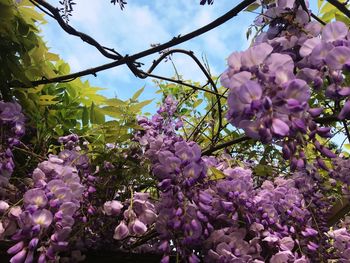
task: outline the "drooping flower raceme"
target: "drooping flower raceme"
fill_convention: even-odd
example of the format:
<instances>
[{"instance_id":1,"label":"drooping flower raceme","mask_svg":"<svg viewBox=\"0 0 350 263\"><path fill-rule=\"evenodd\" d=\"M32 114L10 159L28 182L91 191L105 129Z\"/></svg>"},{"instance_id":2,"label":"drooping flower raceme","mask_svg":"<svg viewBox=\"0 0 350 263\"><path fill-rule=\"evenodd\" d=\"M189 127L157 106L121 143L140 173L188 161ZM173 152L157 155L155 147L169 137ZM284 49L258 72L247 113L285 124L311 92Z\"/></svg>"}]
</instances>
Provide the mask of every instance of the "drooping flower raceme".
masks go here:
<instances>
[{"instance_id":1,"label":"drooping flower raceme","mask_svg":"<svg viewBox=\"0 0 350 263\"><path fill-rule=\"evenodd\" d=\"M269 1L269 3L263 3L266 8L264 14L257 19L256 23L269 23L268 29L257 37L252 46L245 51L232 53L228 59L228 68L221 77L222 84L230 90L228 101L229 109L227 115L228 120L235 126L244 130L248 136L265 142L278 141L283 148L283 158L291 160L292 169L301 169L305 167L306 160L300 146L312 142L315 146L316 151L327 158L334 158L336 155L318 141L317 136L326 138L331 137L330 127L319 127L314 119L322 114L322 107L309 107L309 102L313 94L321 94L340 106L343 100L350 95L350 89L344 81L344 72L348 70L350 52L348 47L348 30L343 22L333 22L328 24L323 28L316 22L310 22L308 13L304 11L297 1ZM339 119L347 118L350 111L350 103L346 102L339 113ZM290 20L291 15L295 20Z\"/></svg>"},{"instance_id":2,"label":"drooping flower raceme","mask_svg":"<svg viewBox=\"0 0 350 263\"><path fill-rule=\"evenodd\" d=\"M2 130L0 140L1 141L0 148L0 184L7 184L10 177L13 172L15 165L14 165L12 149L13 149L13 146L18 145L20 138L24 135L25 129L24 125L25 119L22 110L21 106L16 102L6 102L0 101L0 125Z\"/></svg>"},{"instance_id":3,"label":"drooping flower raceme","mask_svg":"<svg viewBox=\"0 0 350 263\"><path fill-rule=\"evenodd\" d=\"M135 136L145 148L145 156L151 160L153 174L159 183L160 197L157 203L158 215L156 222L156 229L159 234L160 241L159 250L165 254L161 262L168 262L172 249L176 249L180 256L190 262L199 262L202 255L206 262L263 262L265 258L270 258L272 262L279 262L283 259L287 262L308 262L308 256L315 257L319 245L318 232L312 222L312 215L308 210L303 194L299 190L292 179L278 178L274 181L265 181L261 187L255 189L251 170L239 167L232 167L225 161L221 161L213 157L201 157L201 152L197 144L193 142L187 142L168 127L175 127L176 118L172 117L173 112L162 112L150 120L142 118L139 123L144 129ZM126 223L122 221L116 230L117 234L127 234L129 230ZM211 175L213 170L222 175L218 178ZM296 246L302 246L302 250L296 252ZM166 103L175 103L168 99Z\"/></svg>"},{"instance_id":4,"label":"drooping flower raceme","mask_svg":"<svg viewBox=\"0 0 350 263\"><path fill-rule=\"evenodd\" d=\"M23 200L23 206L18 213L9 216L8 220L11 220L17 224L17 231L12 235L12 239L18 242L8 250L9 254L13 255L12 262L32 262L37 260L39 262L45 262L59 259L58 254L72 248L69 239L75 222L79 217L78 211L81 207L83 200L83 195L86 188L82 183L77 167L77 163L71 161L67 162L62 157L51 155L48 160L39 163L37 168L32 172L33 186L24 193ZM69 158L66 151L64 157Z\"/></svg>"}]
</instances>

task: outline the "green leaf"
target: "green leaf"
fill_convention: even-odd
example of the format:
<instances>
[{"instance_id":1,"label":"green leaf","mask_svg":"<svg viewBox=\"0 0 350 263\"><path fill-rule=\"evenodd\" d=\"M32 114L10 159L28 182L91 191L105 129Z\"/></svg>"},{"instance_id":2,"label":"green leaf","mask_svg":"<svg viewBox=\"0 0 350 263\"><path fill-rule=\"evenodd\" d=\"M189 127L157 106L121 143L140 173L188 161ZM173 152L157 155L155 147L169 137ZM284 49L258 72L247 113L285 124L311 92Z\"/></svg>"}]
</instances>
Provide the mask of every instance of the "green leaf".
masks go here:
<instances>
[{"instance_id":1,"label":"green leaf","mask_svg":"<svg viewBox=\"0 0 350 263\"><path fill-rule=\"evenodd\" d=\"M96 107L94 103L92 103L90 109L90 122L93 124L101 124L105 123L105 117L102 111L97 107Z\"/></svg>"},{"instance_id":2,"label":"green leaf","mask_svg":"<svg viewBox=\"0 0 350 263\"><path fill-rule=\"evenodd\" d=\"M39 86L32 88L28 88L27 91L28 93L32 93L35 94L41 92L41 91L44 87L44 85L39 85Z\"/></svg>"},{"instance_id":3,"label":"green leaf","mask_svg":"<svg viewBox=\"0 0 350 263\"><path fill-rule=\"evenodd\" d=\"M250 11L250 12L254 11L261 6L257 3L254 3L250 5L244 10L246 11Z\"/></svg>"},{"instance_id":4,"label":"green leaf","mask_svg":"<svg viewBox=\"0 0 350 263\"><path fill-rule=\"evenodd\" d=\"M54 100L56 97L52 95L41 95L39 98L39 105L43 106L57 104L58 102L59 101L54 101Z\"/></svg>"},{"instance_id":5,"label":"green leaf","mask_svg":"<svg viewBox=\"0 0 350 263\"><path fill-rule=\"evenodd\" d=\"M93 102L92 103L90 107L90 122L92 123L96 123L94 122L95 118L95 109L94 111L95 106Z\"/></svg>"},{"instance_id":6,"label":"green leaf","mask_svg":"<svg viewBox=\"0 0 350 263\"><path fill-rule=\"evenodd\" d=\"M87 107L85 106L83 107L82 118L82 122L83 126L88 126L89 122L89 112Z\"/></svg>"},{"instance_id":7,"label":"green leaf","mask_svg":"<svg viewBox=\"0 0 350 263\"><path fill-rule=\"evenodd\" d=\"M107 99L105 102L106 105L115 107L126 106L126 102L123 101L119 99L115 98L111 99Z\"/></svg>"},{"instance_id":8,"label":"green leaf","mask_svg":"<svg viewBox=\"0 0 350 263\"><path fill-rule=\"evenodd\" d=\"M344 23L349 26L350 24L350 19L344 15L342 14L336 13L335 15L335 19L338 21L340 21Z\"/></svg>"},{"instance_id":9,"label":"green leaf","mask_svg":"<svg viewBox=\"0 0 350 263\"><path fill-rule=\"evenodd\" d=\"M272 167L267 165L258 164L254 169L254 173L258 176L260 176L271 175L273 171Z\"/></svg>"},{"instance_id":10,"label":"green leaf","mask_svg":"<svg viewBox=\"0 0 350 263\"><path fill-rule=\"evenodd\" d=\"M144 90L144 87L142 87L142 88L135 92L135 93L132 97L131 99L135 101L136 100L137 100Z\"/></svg>"},{"instance_id":11,"label":"green leaf","mask_svg":"<svg viewBox=\"0 0 350 263\"><path fill-rule=\"evenodd\" d=\"M119 108L118 107L108 106L104 106L106 107L102 107L101 110L104 114L114 118L122 118L125 114L125 112Z\"/></svg>"},{"instance_id":12,"label":"green leaf","mask_svg":"<svg viewBox=\"0 0 350 263\"><path fill-rule=\"evenodd\" d=\"M200 105L203 101L203 99L199 99L195 101L193 105L194 109L195 108Z\"/></svg>"},{"instance_id":13,"label":"green leaf","mask_svg":"<svg viewBox=\"0 0 350 263\"><path fill-rule=\"evenodd\" d=\"M323 14L325 14L331 11L334 12L335 9L336 11L336 8L334 6L327 2L322 8L320 12Z\"/></svg>"},{"instance_id":14,"label":"green leaf","mask_svg":"<svg viewBox=\"0 0 350 263\"><path fill-rule=\"evenodd\" d=\"M208 171L209 179L212 180L217 180L224 179L226 177L224 173L221 171L213 167L210 167Z\"/></svg>"},{"instance_id":15,"label":"green leaf","mask_svg":"<svg viewBox=\"0 0 350 263\"><path fill-rule=\"evenodd\" d=\"M322 5L324 4L324 0L318 0L318 10L320 11Z\"/></svg>"},{"instance_id":16,"label":"green leaf","mask_svg":"<svg viewBox=\"0 0 350 263\"><path fill-rule=\"evenodd\" d=\"M70 66L66 63L62 61L58 61L60 62L59 68L58 66L59 72L63 75L65 75L70 73Z\"/></svg>"},{"instance_id":17,"label":"green leaf","mask_svg":"<svg viewBox=\"0 0 350 263\"><path fill-rule=\"evenodd\" d=\"M146 100L139 103L134 104L130 106L130 110L135 113L137 113L141 111L141 109L147 105L148 105L154 100L152 99L150 100Z\"/></svg>"},{"instance_id":18,"label":"green leaf","mask_svg":"<svg viewBox=\"0 0 350 263\"><path fill-rule=\"evenodd\" d=\"M49 52L46 54L46 59L47 59L51 61L56 61L60 60L60 57L56 54Z\"/></svg>"},{"instance_id":19,"label":"green leaf","mask_svg":"<svg viewBox=\"0 0 350 263\"><path fill-rule=\"evenodd\" d=\"M350 144L344 144L344 148L349 151L350 151Z\"/></svg>"},{"instance_id":20,"label":"green leaf","mask_svg":"<svg viewBox=\"0 0 350 263\"><path fill-rule=\"evenodd\" d=\"M28 22L30 22L29 19L32 20L40 22L44 22L44 14L41 14L37 12L34 8L35 7L31 7L19 6L18 8L21 14L27 21Z\"/></svg>"}]
</instances>

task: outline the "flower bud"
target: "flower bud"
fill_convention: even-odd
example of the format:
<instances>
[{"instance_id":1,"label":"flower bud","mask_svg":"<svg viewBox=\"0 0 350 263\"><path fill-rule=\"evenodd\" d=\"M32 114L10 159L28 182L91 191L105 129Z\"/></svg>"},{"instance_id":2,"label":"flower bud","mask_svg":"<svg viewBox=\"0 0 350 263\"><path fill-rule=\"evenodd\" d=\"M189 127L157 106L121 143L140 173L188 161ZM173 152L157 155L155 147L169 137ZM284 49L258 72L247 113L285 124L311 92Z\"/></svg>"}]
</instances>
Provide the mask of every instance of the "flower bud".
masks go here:
<instances>
[{"instance_id":1,"label":"flower bud","mask_svg":"<svg viewBox=\"0 0 350 263\"><path fill-rule=\"evenodd\" d=\"M25 249L23 249L14 256L10 259L10 263L20 263L24 262L27 252L27 250Z\"/></svg>"},{"instance_id":2,"label":"flower bud","mask_svg":"<svg viewBox=\"0 0 350 263\"><path fill-rule=\"evenodd\" d=\"M110 216L113 215L119 215L123 206L121 202L114 200L110 201L108 201L104 204L103 208L105 213Z\"/></svg>"},{"instance_id":3,"label":"flower bud","mask_svg":"<svg viewBox=\"0 0 350 263\"><path fill-rule=\"evenodd\" d=\"M9 207L8 203L2 200L0 200L0 212L2 215L5 211L6 213L6 211Z\"/></svg>"},{"instance_id":4,"label":"flower bud","mask_svg":"<svg viewBox=\"0 0 350 263\"><path fill-rule=\"evenodd\" d=\"M7 252L9 254L16 254L23 249L24 245L24 243L25 242L21 241L17 243L8 249Z\"/></svg>"},{"instance_id":5,"label":"flower bud","mask_svg":"<svg viewBox=\"0 0 350 263\"><path fill-rule=\"evenodd\" d=\"M115 228L115 230L113 238L117 240L121 240L125 238L129 235L129 230L124 221L120 221L122 222Z\"/></svg>"},{"instance_id":6,"label":"flower bud","mask_svg":"<svg viewBox=\"0 0 350 263\"><path fill-rule=\"evenodd\" d=\"M129 227L131 228L132 232L136 234L136 235L140 235L144 234L147 230L147 226L142 222L138 219L136 219L132 222L131 222Z\"/></svg>"}]
</instances>

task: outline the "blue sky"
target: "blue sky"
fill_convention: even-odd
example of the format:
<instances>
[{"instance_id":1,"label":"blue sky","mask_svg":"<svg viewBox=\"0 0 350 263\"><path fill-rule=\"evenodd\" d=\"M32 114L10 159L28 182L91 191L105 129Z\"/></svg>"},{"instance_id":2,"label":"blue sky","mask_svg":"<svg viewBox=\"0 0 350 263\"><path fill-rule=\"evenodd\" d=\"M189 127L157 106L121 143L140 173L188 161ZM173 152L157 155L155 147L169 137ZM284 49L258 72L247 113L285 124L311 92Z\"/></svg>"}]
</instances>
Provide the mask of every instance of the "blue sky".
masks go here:
<instances>
[{"instance_id":1,"label":"blue sky","mask_svg":"<svg viewBox=\"0 0 350 263\"><path fill-rule=\"evenodd\" d=\"M92 36L103 45L115 49L122 54L133 54L149 48L151 44L165 42L178 35L187 33L210 22L225 13L237 4L240 0L216 0L212 6L200 6L198 0L130 0L122 12L118 6L113 6L109 0L76 0L76 6L69 24L77 29ZM226 59L231 52L245 49L250 45L246 38L246 31L257 15L251 13L243 12L222 26L176 47L191 50L199 57L206 56L213 74L218 76L226 67ZM47 17L48 23L42 26L42 34L52 52L59 54L62 58L70 64L73 72L103 64L112 61L105 58L94 48L83 42L79 38L67 35L52 18ZM99 73L97 77L91 76L85 77L94 85L108 89L102 93L109 97L117 96L123 99L127 99L138 89L145 85L146 87L142 99L148 99L156 97L154 93L156 89L151 79L142 80L135 77L125 65ZM172 57L180 74L186 79L205 82L205 78L196 65L189 59L180 54ZM170 62L161 64L154 73L160 75L171 77L175 75ZM140 60L146 69L158 54ZM51 4L58 6L58 0L50 0Z\"/></svg>"}]
</instances>

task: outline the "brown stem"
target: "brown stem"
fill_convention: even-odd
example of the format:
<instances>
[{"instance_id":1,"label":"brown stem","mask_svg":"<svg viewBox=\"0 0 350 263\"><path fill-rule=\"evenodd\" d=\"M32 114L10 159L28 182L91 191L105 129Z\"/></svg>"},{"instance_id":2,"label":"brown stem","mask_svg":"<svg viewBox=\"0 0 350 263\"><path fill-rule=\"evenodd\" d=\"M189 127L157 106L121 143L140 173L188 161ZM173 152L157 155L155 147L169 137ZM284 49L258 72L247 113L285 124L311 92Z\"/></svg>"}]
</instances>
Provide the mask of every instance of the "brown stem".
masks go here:
<instances>
[{"instance_id":1,"label":"brown stem","mask_svg":"<svg viewBox=\"0 0 350 263\"><path fill-rule=\"evenodd\" d=\"M238 138L237 138L227 142L223 143L219 145L217 145L202 152L202 156L207 155L209 155L216 151L230 146L238 143L246 141L252 138L248 137L249 136L243 136Z\"/></svg>"}]
</instances>

